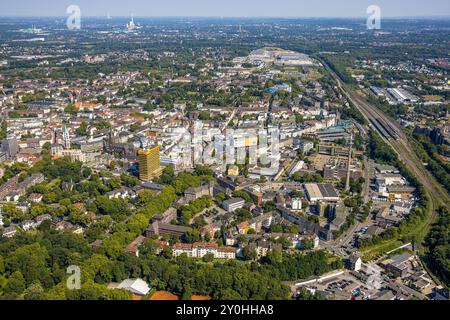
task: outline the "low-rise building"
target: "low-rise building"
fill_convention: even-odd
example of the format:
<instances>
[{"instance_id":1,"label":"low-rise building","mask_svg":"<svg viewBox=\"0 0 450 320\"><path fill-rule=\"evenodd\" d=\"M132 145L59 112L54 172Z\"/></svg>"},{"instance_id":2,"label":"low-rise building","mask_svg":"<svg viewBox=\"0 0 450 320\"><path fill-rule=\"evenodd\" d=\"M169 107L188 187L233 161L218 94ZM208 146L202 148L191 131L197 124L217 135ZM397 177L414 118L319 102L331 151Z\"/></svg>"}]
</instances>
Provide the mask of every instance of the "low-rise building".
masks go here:
<instances>
[{"instance_id":1,"label":"low-rise building","mask_svg":"<svg viewBox=\"0 0 450 320\"><path fill-rule=\"evenodd\" d=\"M15 226L11 226L4 228L2 233L2 237L6 238L10 238L14 237L17 232L17 230Z\"/></svg>"},{"instance_id":2,"label":"low-rise building","mask_svg":"<svg viewBox=\"0 0 450 320\"><path fill-rule=\"evenodd\" d=\"M320 201L334 202L338 202L340 198L336 190L333 185L329 184L323 184L309 183L304 185L305 191L306 191L306 195L309 201L314 204Z\"/></svg>"},{"instance_id":3,"label":"low-rise building","mask_svg":"<svg viewBox=\"0 0 450 320\"><path fill-rule=\"evenodd\" d=\"M335 157L330 159L326 165L325 165L323 173L326 180L340 180L347 177L347 173L350 172L350 177L355 181L361 178L363 174L362 169L362 165L360 161L353 159L350 164L350 168L348 168L349 164L348 159L339 157Z\"/></svg>"},{"instance_id":4,"label":"low-rise building","mask_svg":"<svg viewBox=\"0 0 450 320\"><path fill-rule=\"evenodd\" d=\"M137 257L139 257L139 248L144 242L146 238L143 236L139 236L129 244L126 247L126 251L136 256Z\"/></svg>"},{"instance_id":5,"label":"low-rise building","mask_svg":"<svg viewBox=\"0 0 450 320\"><path fill-rule=\"evenodd\" d=\"M354 271L360 271L362 267L362 261L361 257L357 254L353 254L349 257L348 262L348 269Z\"/></svg>"},{"instance_id":6,"label":"low-rise building","mask_svg":"<svg viewBox=\"0 0 450 320\"><path fill-rule=\"evenodd\" d=\"M135 197L135 193L131 189L127 188L120 188L106 193L106 196L110 199L116 199L120 198L122 199L131 198Z\"/></svg>"},{"instance_id":7,"label":"low-rise building","mask_svg":"<svg viewBox=\"0 0 450 320\"><path fill-rule=\"evenodd\" d=\"M32 220L27 220L25 221L24 221L20 223L20 228L21 226L22 230L27 231L33 229L35 226L35 222Z\"/></svg>"},{"instance_id":8,"label":"low-rise building","mask_svg":"<svg viewBox=\"0 0 450 320\"><path fill-rule=\"evenodd\" d=\"M196 258L202 258L208 254L213 255L215 259L236 259L236 249L232 247L220 247L215 243L198 243L190 244L186 244L178 243L173 246L173 255L176 257L185 254L189 257Z\"/></svg>"},{"instance_id":9,"label":"low-rise building","mask_svg":"<svg viewBox=\"0 0 450 320\"><path fill-rule=\"evenodd\" d=\"M233 212L238 209L243 208L245 205L245 200L241 198L231 198L233 199L226 200L222 203L222 207L227 211L229 212Z\"/></svg>"},{"instance_id":10,"label":"low-rise building","mask_svg":"<svg viewBox=\"0 0 450 320\"><path fill-rule=\"evenodd\" d=\"M185 197L187 201L192 201L201 198L205 196L210 196L212 187L209 185L204 185L197 188L188 188L185 192Z\"/></svg>"},{"instance_id":11,"label":"low-rise building","mask_svg":"<svg viewBox=\"0 0 450 320\"><path fill-rule=\"evenodd\" d=\"M278 250L282 251L282 249L283 249L281 244L277 244L269 241L259 240L256 241L247 245L250 248L255 250L257 258L258 259L263 258L261 257L266 257L269 251L277 249ZM238 256L242 256L242 251L244 247L240 247L242 248L238 251Z\"/></svg>"},{"instance_id":12,"label":"low-rise building","mask_svg":"<svg viewBox=\"0 0 450 320\"><path fill-rule=\"evenodd\" d=\"M412 260L415 257L411 254L409 253L403 253L405 254L398 255L391 258L382 262L383 267L388 271L389 271L401 277L403 277L407 274L409 269L408 262Z\"/></svg>"},{"instance_id":13,"label":"low-rise building","mask_svg":"<svg viewBox=\"0 0 450 320\"><path fill-rule=\"evenodd\" d=\"M146 235L147 237L151 237L154 235L158 236L165 235L181 236L185 234L187 231L191 230L191 228L169 224L158 222L160 221L154 221L149 227L146 231Z\"/></svg>"},{"instance_id":14,"label":"low-rise building","mask_svg":"<svg viewBox=\"0 0 450 320\"><path fill-rule=\"evenodd\" d=\"M143 296L147 295L150 291L151 289L150 287L144 280L140 279L127 279L118 284L116 283L112 283L108 285L108 289L121 289L126 290L134 294L139 296Z\"/></svg>"}]
</instances>

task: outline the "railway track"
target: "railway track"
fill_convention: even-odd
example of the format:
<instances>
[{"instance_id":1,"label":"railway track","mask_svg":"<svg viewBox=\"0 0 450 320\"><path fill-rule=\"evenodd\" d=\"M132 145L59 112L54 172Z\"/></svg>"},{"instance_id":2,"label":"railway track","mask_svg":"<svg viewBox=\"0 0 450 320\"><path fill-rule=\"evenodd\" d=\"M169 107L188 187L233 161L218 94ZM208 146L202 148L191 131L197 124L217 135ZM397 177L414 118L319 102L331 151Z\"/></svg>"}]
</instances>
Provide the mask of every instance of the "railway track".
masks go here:
<instances>
[{"instance_id":1,"label":"railway track","mask_svg":"<svg viewBox=\"0 0 450 320\"><path fill-rule=\"evenodd\" d=\"M425 191L429 198L429 213L426 223L416 234L420 236L420 240L423 240L437 217L436 209L440 206L444 206L450 210L450 197L447 191L437 181L427 169L412 148L408 138L397 122L389 117L382 111L366 102L363 98L356 94L353 89L346 85L332 69L322 60L323 65L327 68L330 73L336 80L339 88L347 98L363 115L368 120L370 124L383 138L392 148L397 154L400 159L424 187Z\"/></svg>"}]
</instances>

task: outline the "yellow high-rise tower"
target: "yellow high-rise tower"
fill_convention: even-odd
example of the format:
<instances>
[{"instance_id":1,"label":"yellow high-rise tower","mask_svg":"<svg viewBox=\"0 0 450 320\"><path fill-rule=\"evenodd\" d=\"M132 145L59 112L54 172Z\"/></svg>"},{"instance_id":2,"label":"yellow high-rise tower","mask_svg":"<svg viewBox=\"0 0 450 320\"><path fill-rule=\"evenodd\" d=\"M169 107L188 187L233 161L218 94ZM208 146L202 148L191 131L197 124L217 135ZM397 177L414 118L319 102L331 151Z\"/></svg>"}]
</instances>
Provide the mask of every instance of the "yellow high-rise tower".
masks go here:
<instances>
[{"instance_id":1,"label":"yellow high-rise tower","mask_svg":"<svg viewBox=\"0 0 450 320\"><path fill-rule=\"evenodd\" d=\"M139 175L140 179L146 181L156 178L160 176L163 170L160 164L160 145L146 150L138 150Z\"/></svg>"}]
</instances>

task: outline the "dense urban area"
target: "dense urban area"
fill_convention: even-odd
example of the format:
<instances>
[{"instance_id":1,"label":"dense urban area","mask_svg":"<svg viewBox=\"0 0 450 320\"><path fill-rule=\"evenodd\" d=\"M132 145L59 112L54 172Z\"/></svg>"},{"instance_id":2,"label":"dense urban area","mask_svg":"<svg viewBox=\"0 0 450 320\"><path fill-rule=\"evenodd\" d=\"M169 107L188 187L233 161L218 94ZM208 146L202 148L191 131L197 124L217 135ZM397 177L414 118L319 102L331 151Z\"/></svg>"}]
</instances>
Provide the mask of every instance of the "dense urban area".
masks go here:
<instances>
[{"instance_id":1,"label":"dense urban area","mask_svg":"<svg viewBox=\"0 0 450 320\"><path fill-rule=\"evenodd\" d=\"M450 284L450 93L449 20L385 20L381 30L367 30L365 21L356 19L301 19L85 18L81 30L68 31L63 18L0 19L0 299L17 300L448 300ZM75 269L81 271L81 287L74 290L68 285Z\"/></svg>"}]
</instances>

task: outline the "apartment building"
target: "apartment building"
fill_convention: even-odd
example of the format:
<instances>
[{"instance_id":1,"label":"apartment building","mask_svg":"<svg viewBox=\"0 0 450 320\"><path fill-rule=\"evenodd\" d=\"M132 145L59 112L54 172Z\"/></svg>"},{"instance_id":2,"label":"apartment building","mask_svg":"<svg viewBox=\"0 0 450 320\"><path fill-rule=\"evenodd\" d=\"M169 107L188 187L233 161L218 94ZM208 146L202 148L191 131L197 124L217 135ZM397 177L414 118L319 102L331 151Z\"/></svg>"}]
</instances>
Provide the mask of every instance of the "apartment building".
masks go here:
<instances>
[{"instance_id":1,"label":"apartment building","mask_svg":"<svg viewBox=\"0 0 450 320\"><path fill-rule=\"evenodd\" d=\"M213 255L215 259L236 259L236 249L232 247L220 247L215 243L202 243L198 243L190 244L186 244L178 243L173 246L173 256L177 257L183 254L187 254L188 257L197 258L202 258L208 254Z\"/></svg>"}]
</instances>

